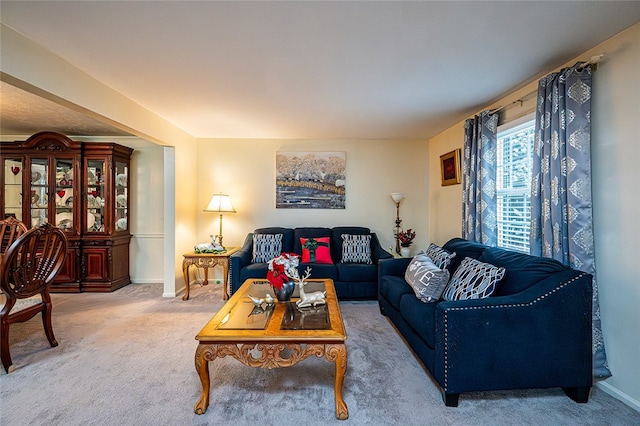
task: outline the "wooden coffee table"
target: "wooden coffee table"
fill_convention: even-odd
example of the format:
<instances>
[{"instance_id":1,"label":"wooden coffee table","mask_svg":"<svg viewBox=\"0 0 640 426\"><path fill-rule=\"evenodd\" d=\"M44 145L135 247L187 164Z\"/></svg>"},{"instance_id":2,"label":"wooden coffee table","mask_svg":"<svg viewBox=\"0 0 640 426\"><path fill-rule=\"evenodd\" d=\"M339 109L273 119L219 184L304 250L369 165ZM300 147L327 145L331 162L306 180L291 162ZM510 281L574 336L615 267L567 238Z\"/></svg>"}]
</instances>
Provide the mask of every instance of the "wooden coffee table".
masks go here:
<instances>
[{"instance_id":1,"label":"wooden coffee table","mask_svg":"<svg viewBox=\"0 0 640 426\"><path fill-rule=\"evenodd\" d=\"M257 309L247 295L263 298L267 292L274 295L267 281L251 279L245 282L195 337L199 341L195 354L195 367L202 385L202 393L194 408L195 414L203 414L209 406L210 381L208 361L231 356L247 366L272 369L292 366L311 356L324 357L329 361L335 363L335 378L334 385L336 417L343 420L348 418L348 408L342 396L343 381L347 368L347 351L345 343L347 338L333 283L331 279L307 280L306 291L326 290L326 305L299 309L295 306L298 288L290 302L276 302L271 307L265 304Z\"/></svg>"}]
</instances>

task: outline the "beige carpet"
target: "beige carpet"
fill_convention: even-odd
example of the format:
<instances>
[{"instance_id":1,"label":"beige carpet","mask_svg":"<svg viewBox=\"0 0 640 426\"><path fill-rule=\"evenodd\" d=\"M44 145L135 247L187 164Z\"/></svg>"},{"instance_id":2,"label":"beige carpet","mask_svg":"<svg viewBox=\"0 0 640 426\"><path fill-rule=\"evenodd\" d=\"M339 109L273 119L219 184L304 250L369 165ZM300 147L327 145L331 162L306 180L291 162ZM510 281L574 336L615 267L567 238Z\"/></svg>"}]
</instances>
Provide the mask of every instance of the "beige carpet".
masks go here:
<instances>
[{"instance_id":1,"label":"beige carpet","mask_svg":"<svg viewBox=\"0 0 640 426\"><path fill-rule=\"evenodd\" d=\"M11 327L11 350L16 370L10 375L0 372L0 425L7 425L238 425L282 424L315 425L338 424L373 425L640 425L640 413L595 388L588 404L575 404L558 389L461 394L459 408L447 408L442 402L438 389L385 317L381 316L376 302L343 302L341 308L348 334L349 365L344 384L343 394L351 416L345 423L335 420L333 385L334 366L323 359L308 359L293 367L273 370L249 369L230 357L211 362L211 405L203 416L194 415L193 407L202 389L192 361L197 345L194 336L223 304L221 285L196 286L189 301L162 298L161 284L135 284L109 294L54 294L53 324L59 346L50 349L38 318Z\"/></svg>"}]
</instances>

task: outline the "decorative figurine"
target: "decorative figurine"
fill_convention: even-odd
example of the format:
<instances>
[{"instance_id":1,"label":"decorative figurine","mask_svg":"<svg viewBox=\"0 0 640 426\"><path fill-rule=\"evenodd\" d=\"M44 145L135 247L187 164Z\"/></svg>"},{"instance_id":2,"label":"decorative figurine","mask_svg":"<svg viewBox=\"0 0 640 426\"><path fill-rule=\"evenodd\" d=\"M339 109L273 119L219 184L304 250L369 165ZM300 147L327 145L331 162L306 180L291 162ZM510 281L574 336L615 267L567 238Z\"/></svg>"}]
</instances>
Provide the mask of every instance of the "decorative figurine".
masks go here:
<instances>
[{"instance_id":1,"label":"decorative figurine","mask_svg":"<svg viewBox=\"0 0 640 426\"><path fill-rule=\"evenodd\" d=\"M265 303L268 305L273 305L275 301L271 294L267 293L266 292L264 299Z\"/></svg>"},{"instance_id":2,"label":"decorative figurine","mask_svg":"<svg viewBox=\"0 0 640 426\"><path fill-rule=\"evenodd\" d=\"M298 283L300 290L299 299L296 303L297 307L301 308L320 305L326 303L325 299L326 291L318 291L310 293L305 293L304 286L306 285L305 280L311 275L311 270L308 266L305 271L305 275L299 279Z\"/></svg>"},{"instance_id":3,"label":"decorative figurine","mask_svg":"<svg viewBox=\"0 0 640 426\"><path fill-rule=\"evenodd\" d=\"M254 297L253 296L249 294L248 296L256 307L261 307L261 306L265 301L265 299Z\"/></svg>"},{"instance_id":4,"label":"decorative figurine","mask_svg":"<svg viewBox=\"0 0 640 426\"><path fill-rule=\"evenodd\" d=\"M213 250L216 251L223 251L225 250L223 246L221 245L220 240L220 236L218 235L210 235L210 237L212 241Z\"/></svg>"}]
</instances>

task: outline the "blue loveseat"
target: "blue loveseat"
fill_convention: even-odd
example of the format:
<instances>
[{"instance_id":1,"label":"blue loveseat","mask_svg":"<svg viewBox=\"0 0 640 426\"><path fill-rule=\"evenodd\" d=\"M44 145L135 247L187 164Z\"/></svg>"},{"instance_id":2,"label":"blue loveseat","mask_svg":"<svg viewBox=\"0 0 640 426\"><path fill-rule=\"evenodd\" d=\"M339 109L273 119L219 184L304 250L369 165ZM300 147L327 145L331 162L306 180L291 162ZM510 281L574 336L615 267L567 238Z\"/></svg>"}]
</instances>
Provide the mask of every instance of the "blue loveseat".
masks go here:
<instances>
[{"instance_id":1,"label":"blue loveseat","mask_svg":"<svg viewBox=\"0 0 640 426\"><path fill-rule=\"evenodd\" d=\"M454 238L446 243L442 248L457 255L448 269L453 273L466 256L506 269L506 274L492 296L482 299L424 302L417 298L412 287L404 279L405 270L411 259L392 259L379 261L379 305L381 313L389 318L440 386L445 405L457 407L460 393L466 392L517 389L561 387L569 397L578 402L587 402L592 382L592 330L591 326L592 298L592 276L569 268L554 260L528 255Z\"/></svg>"},{"instance_id":2,"label":"blue loveseat","mask_svg":"<svg viewBox=\"0 0 640 426\"><path fill-rule=\"evenodd\" d=\"M378 260L394 257L382 248L376 235L369 228L363 227L346 226L330 228L322 227L308 227L288 228L278 227L260 228L248 234L240 250L230 256L230 290L232 295L247 278L259 278L266 279L267 273L267 262L253 263L254 234L282 234L281 252L292 252L301 255L303 248L299 238L329 238L329 246L332 264L317 263L300 263L298 269L301 277L307 267L311 267L311 278L331 278L334 282L336 293L339 299L376 299L378 290ZM370 235L370 242L371 264L357 263L342 263L342 257L343 235Z\"/></svg>"}]
</instances>

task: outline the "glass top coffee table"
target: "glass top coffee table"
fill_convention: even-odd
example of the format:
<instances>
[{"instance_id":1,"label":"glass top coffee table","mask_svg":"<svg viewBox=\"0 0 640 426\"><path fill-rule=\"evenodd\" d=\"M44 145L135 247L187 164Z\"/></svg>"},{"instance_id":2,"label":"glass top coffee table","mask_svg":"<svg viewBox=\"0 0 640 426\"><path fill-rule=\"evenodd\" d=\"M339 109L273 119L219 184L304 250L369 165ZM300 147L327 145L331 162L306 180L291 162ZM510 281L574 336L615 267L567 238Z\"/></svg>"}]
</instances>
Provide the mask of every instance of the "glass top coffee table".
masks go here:
<instances>
[{"instance_id":1,"label":"glass top coffee table","mask_svg":"<svg viewBox=\"0 0 640 426\"><path fill-rule=\"evenodd\" d=\"M195 356L195 366L202 385L202 393L194 408L195 414L202 414L207 410L209 403L210 381L208 362L229 355L247 366L272 369L292 366L311 356L324 357L335 364L335 378L334 385L336 417L343 420L348 418L348 409L342 397L342 385L347 366L346 334L333 283L331 279L308 279L304 291L326 291L326 304L301 309L296 306L298 286L290 302L276 302L272 305L263 304L256 306L248 296L263 298L268 293L276 299L267 280L251 279L245 282L195 337L199 341Z\"/></svg>"}]
</instances>

